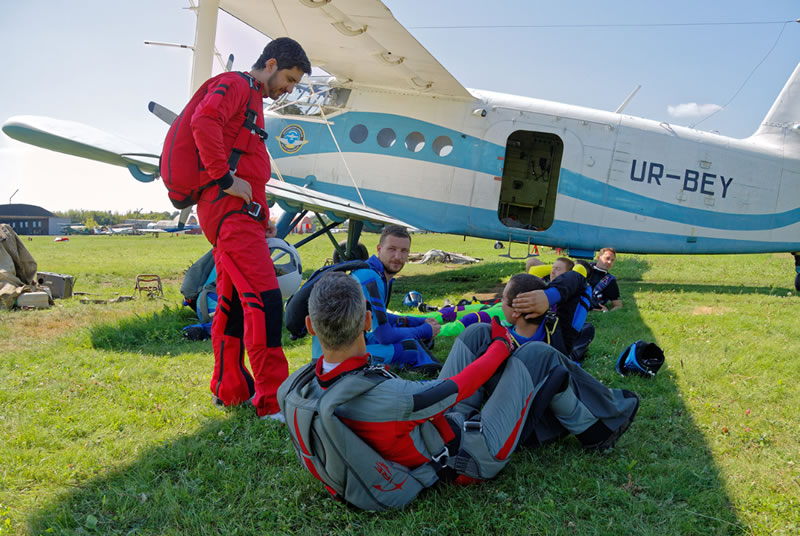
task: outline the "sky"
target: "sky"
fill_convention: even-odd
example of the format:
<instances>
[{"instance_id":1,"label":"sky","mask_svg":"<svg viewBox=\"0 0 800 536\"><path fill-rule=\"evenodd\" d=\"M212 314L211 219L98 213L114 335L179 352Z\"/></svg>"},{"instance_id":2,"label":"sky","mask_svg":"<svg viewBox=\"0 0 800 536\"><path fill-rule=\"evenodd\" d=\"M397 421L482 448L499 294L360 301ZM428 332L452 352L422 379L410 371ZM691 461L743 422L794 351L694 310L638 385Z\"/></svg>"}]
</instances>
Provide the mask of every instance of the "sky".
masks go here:
<instances>
[{"instance_id":1,"label":"sky","mask_svg":"<svg viewBox=\"0 0 800 536\"><path fill-rule=\"evenodd\" d=\"M696 127L740 138L752 135L800 59L800 23L766 24L800 19L800 6L795 0L703 2L680 0L661 2L652 0L547 2L536 0L504 0L490 4L482 0L386 0L394 15L440 63L466 87L502 92L614 111L638 84L643 86L624 112L689 127L713 111L718 113ZM190 50L144 45L144 40L193 44L195 16L185 0L84 0L77 2L30 0L24 2L0 1L0 47L4 52L4 83L0 85L0 123L15 115L40 115L85 123L159 151L168 126L146 111L151 99L178 112L189 98ZM29 203L53 210L77 209L171 211L163 185L138 183L123 169L55 153L16 142L0 133L0 203ZM224 57L233 52L235 70L248 70L268 39L222 12L218 22L217 47Z\"/></svg>"}]
</instances>

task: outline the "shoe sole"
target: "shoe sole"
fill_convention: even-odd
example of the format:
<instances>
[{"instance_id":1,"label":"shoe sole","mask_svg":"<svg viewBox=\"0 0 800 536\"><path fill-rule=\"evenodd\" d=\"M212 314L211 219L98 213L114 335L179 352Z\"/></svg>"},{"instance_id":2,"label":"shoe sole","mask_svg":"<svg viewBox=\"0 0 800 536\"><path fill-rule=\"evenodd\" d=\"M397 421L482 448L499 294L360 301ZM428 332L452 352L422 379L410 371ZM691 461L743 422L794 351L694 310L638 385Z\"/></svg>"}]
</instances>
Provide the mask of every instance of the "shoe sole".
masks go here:
<instances>
[{"instance_id":1,"label":"shoe sole","mask_svg":"<svg viewBox=\"0 0 800 536\"><path fill-rule=\"evenodd\" d=\"M629 429L638 411L640 405L638 396L630 390L623 390L623 394L624 398L636 398L636 405L630 417L605 440L598 444L584 447L588 451L596 451L602 453L614 447L619 438Z\"/></svg>"}]
</instances>

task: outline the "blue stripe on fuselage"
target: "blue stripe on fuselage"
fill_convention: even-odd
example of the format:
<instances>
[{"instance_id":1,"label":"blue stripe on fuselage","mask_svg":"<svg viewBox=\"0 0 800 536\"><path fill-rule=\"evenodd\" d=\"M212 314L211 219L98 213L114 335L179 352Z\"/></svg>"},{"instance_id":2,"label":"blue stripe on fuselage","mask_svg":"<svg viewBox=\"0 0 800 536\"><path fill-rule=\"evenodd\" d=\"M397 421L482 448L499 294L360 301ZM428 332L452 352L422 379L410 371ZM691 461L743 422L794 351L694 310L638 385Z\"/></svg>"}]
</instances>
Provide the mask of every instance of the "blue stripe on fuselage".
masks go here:
<instances>
[{"instance_id":1,"label":"blue stripe on fuselage","mask_svg":"<svg viewBox=\"0 0 800 536\"><path fill-rule=\"evenodd\" d=\"M557 220L545 231L533 231L508 227L499 222L497 211L423 199L373 190L360 189L367 205L417 227L443 233L464 234L477 237L503 240L526 241L530 239L531 243L589 250L596 250L609 244L622 251L633 251L641 253L750 253L800 251L800 242L771 242L756 240L727 239L696 236L691 238L695 242L688 242L689 237L683 235L614 229L601 226ZM352 187L318 181L314 185L314 190L359 202L357 195ZM286 180L302 186L304 180L283 175Z\"/></svg>"},{"instance_id":2,"label":"blue stripe on fuselage","mask_svg":"<svg viewBox=\"0 0 800 536\"><path fill-rule=\"evenodd\" d=\"M399 115L368 112L347 112L331 119L331 127L344 153L362 153L412 159L459 168L501 177L505 147L428 122ZM776 229L800 222L800 208L778 213L738 214L686 207L637 194L562 168L558 188L559 193L596 205L625 212L698 227L731 231L748 231ZM267 127L271 134L266 144L276 160L286 156L312 156L317 153L333 153L338 151L324 123L305 122L291 115L268 119ZM300 124L304 130L306 143L299 151L287 155L280 147L276 139L287 125ZM418 215L411 206L408 213L415 216L407 219L422 227L440 228L442 219L452 218L459 219L464 213L464 207L433 201L440 218L434 217L436 227L418 222L427 220L426 215ZM398 205L404 198L417 205L423 201L407 196L377 192L376 197L366 203L393 216ZM447 156L438 156L432 149L434 139L445 135L452 141L453 149ZM348 187L340 187L331 192L324 180L314 187L322 191L358 201L355 191ZM426 144L419 152L412 152L406 147L405 138L412 132L422 133ZM396 138L391 147L382 147L378 142L379 131L391 127ZM368 131L362 143L355 143L349 135L355 125L363 125ZM463 230L467 221L455 226ZM385 199L392 199L392 203L385 207ZM401 160L389 165L403 165ZM515 235L520 231L508 229ZM527 238L529 231L521 231ZM469 208L474 212L481 209Z\"/></svg>"},{"instance_id":3,"label":"blue stripe on fuselage","mask_svg":"<svg viewBox=\"0 0 800 536\"><path fill-rule=\"evenodd\" d=\"M368 112L348 112L331 118L331 127L343 153L363 153L406 158L461 168L502 177L503 157L505 153L505 147L433 123L398 115ZM278 159L288 156L308 156L318 153L337 153L337 148L325 124L303 121L292 116L281 116L280 120L270 117L266 121L266 128L270 135L267 141L267 146L273 158ZM307 143L296 153L288 154L281 149L277 140L283 129L290 125L300 125L304 130ZM440 156L433 151L434 140L442 136L448 136L454 149L445 156ZM417 152L413 152L406 147L406 138L414 131L424 136L424 146ZM392 129L396 139L390 147L382 147L378 142L378 134L383 129ZM349 134L356 125L362 125L368 129L366 139L361 143L355 143Z\"/></svg>"},{"instance_id":4,"label":"blue stripe on fuselage","mask_svg":"<svg viewBox=\"0 0 800 536\"><path fill-rule=\"evenodd\" d=\"M689 224L699 227L727 230L771 230L797 223L800 219L800 208L778 213L756 214L733 214L681 206L633 193L617 187L612 186L562 168L558 189L559 193L590 203L613 209L677 223Z\"/></svg>"}]
</instances>

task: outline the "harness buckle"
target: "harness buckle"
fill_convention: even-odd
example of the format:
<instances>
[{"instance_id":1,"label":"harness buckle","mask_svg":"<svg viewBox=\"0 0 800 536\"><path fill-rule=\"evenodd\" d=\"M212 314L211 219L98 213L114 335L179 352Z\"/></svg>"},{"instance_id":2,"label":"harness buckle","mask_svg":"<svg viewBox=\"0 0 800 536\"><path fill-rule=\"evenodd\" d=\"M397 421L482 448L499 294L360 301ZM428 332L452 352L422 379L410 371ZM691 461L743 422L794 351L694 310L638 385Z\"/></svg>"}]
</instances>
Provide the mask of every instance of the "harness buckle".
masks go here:
<instances>
[{"instance_id":1,"label":"harness buckle","mask_svg":"<svg viewBox=\"0 0 800 536\"><path fill-rule=\"evenodd\" d=\"M244 209L248 215L253 216L251 217L257 218L261 215L262 207L258 202L254 201L244 206Z\"/></svg>"},{"instance_id":2,"label":"harness buckle","mask_svg":"<svg viewBox=\"0 0 800 536\"><path fill-rule=\"evenodd\" d=\"M463 425L463 429L465 432L476 431L480 433L483 429L482 422L480 421L464 421Z\"/></svg>"},{"instance_id":3,"label":"harness buckle","mask_svg":"<svg viewBox=\"0 0 800 536\"><path fill-rule=\"evenodd\" d=\"M438 464L443 465L442 458L447 459L450 455L449 450L445 444L440 452L430 458L434 462Z\"/></svg>"}]
</instances>

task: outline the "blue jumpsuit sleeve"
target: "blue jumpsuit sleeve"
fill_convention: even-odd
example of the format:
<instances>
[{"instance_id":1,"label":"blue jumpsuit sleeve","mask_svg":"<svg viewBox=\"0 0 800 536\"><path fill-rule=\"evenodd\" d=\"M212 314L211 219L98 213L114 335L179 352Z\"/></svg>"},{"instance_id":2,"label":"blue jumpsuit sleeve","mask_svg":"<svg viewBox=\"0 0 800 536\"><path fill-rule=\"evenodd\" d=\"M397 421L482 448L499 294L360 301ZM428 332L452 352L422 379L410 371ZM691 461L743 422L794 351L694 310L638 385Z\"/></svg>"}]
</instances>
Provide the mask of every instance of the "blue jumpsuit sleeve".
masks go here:
<instances>
[{"instance_id":1,"label":"blue jumpsuit sleeve","mask_svg":"<svg viewBox=\"0 0 800 536\"><path fill-rule=\"evenodd\" d=\"M377 341L380 344L393 344L402 340L409 339L428 339L433 337L433 328L428 324L416 327L410 327L404 328L393 326L387 322L377 326L373 331Z\"/></svg>"},{"instance_id":2,"label":"blue jumpsuit sleeve","mask_svg":"<svg viewBox=\"0 0 800 536\"><path fill-rule=\"evenodd\" d=\"M554 281L550 282L545 290L547 296L551 306L561 302L565 302L583 290L585 286L585 278L579 273L575 271L569 271L557 277Z\"/></svg>"},{"instance_id":3,"label":"blue jumpsuit sleeve","mask_svg":"<svg viewBox=\"0 0 800 536\"><path fill-rule=\"evenodd\" d=\"M425 324L414 327L398 327L394 325L397 317L387 312L381 295L376 283L371 281L366 283L362 282L362 289L366 297L373 315L373 328L372 332L376 340L379 344L393 344L401 341L405 339L424 339L433 337L433 328L429 324Z\"/></svg>"},{"instance_id":4,"label":"blue jumpsuit sleeve","mask_svg":"<svg viewBox=\"0 0 800 536\"><path fill-rule=\"evenodd\" d=\"M426 317L409 316L404 316L406 323L407 327L417 327L425 324Z\"/></svg>"}]
</instances>

